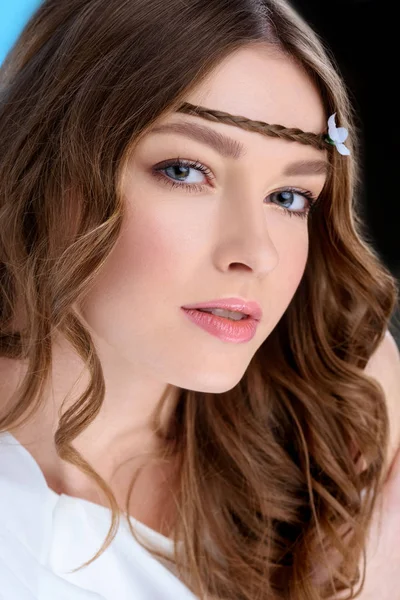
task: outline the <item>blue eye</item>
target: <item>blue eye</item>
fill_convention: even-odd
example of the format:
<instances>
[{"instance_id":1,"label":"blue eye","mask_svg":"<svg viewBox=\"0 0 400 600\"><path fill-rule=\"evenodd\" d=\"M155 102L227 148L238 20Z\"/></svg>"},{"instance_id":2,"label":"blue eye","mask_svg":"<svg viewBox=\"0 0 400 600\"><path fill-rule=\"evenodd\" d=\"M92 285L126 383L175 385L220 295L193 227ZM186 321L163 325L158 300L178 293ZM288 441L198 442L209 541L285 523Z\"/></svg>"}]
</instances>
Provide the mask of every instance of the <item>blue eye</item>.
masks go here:
<instances>
[{"instance_id":1,"label":"blue eye","mask_svg":"<svg viewBox=\"0 0 400 600\"><path fill-rule=\"evenodd\" d=\"M165 161L158 166L153 172L155 176L160 178L162 182L173 187L182 187L191 192L203 191L205 184L199 184L199 178L201 182L201 174L206 175L209 180L215 179L212 172L208 167L197 161L189 161L178 158ZM195 177L195 181L190 183L183 181L179 183L175 180L170 178L176 177L179 179L188 178L190 171L196 171L199 173ZM163 175L162 171L169 172L169 174Z\"/></svg>"},{"instance_id":2,"label":"blue eye","mask_svg":"<svg viewBox=\"0 0 400 600\"><path fill-rule=\"evenodd\" d=\"M291 216L294 215L306 218L315 204L317 200L315 196L311 192L294 188L285 188L285 189L271 193L269 196L273 202L280 202L285 212ZM305 202L306 208L301 209L301 207ZM295 207L300 203L300 209Z\"/></svg>"},{"instance_id":3,"label":"blue eye","mask_svg":"<svg viewBox=\"0 0 400 600\"><path fill-rule=\"evenodd\" d=\"M210 180L215 179L210 169L198 161L191 161L177 158L165 161L157 166L153 171L154 176L158 178L164 183L173 188L183 188L190 192L200 192L209 184L199 183L204 175ZM274 203L282 206L284 213L290 216L295 215L301 218L307 218L313 208L315 208L318 199L309 191L288 187L271 193L267 197ZM190 171L197 171L193 182L182 181L190 177ZM300 208L296 207L300 203ZM301 207L305 204L305 209Z\"/></svg>"}]
</instances>

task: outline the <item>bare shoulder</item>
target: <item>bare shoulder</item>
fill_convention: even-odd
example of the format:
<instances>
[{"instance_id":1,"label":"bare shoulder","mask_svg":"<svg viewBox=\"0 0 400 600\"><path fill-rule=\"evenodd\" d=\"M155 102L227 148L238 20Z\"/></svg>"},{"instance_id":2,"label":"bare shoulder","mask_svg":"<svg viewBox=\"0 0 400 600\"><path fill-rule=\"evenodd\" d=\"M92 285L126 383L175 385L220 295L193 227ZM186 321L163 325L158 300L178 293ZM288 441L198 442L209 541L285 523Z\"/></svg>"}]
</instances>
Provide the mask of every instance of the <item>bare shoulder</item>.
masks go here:
<instances>
[{"instance_id":1,"label":"bare shoulder","mask_svg":"<svg viewBox=\"0 0 400 600\"><path fill-rule=\"evenodd\" d=\"M370 358L363 372L377 380L382 387L385 395L389 419L389 451L387 468L389 468L396 452L400 447L400 353L395 340L390 332L386 331L385 336L374 353Z\"/></svg>"}]
</instances>

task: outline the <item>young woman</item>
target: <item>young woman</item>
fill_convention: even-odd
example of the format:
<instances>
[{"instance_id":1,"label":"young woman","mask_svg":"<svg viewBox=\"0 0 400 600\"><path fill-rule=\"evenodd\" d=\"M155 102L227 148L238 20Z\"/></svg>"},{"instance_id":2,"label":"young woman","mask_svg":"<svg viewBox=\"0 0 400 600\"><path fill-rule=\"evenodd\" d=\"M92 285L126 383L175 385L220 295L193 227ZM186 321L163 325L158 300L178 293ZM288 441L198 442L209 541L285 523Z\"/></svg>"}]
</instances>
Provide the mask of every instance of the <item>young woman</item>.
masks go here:
<instances>
[{"instance_id":1,"label":"young woman","mask_svg":"<svg viewBox=\"0 0 400 600\"><path fill-rule=\"evenodd\" d=\"M400 440L398 351L387 327L397 299L396 283L366 239L356 200L357 139L345 87L316 35L283 0L168 0L45 0L23 31L0 71L0 325L1 329L0 466L0 593L8 600L108 600L123 599L317 600L345 592L353 599L362 578L361 564L378 497Z\"/></svg>"}]
</instances>

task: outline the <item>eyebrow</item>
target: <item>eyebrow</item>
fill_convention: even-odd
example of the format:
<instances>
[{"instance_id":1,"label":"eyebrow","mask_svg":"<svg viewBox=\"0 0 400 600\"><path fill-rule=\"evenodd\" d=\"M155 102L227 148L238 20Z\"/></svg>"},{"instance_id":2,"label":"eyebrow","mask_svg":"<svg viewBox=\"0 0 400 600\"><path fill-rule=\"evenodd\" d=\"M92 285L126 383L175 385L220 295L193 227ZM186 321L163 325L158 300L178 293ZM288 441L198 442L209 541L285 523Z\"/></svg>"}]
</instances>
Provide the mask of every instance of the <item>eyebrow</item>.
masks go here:
<instances>
[{"instance_id":1,"label":"eyebrow","mask_svg":"<svg viewBox=\"0 0 400 600\"><path fill-rule=\"evenodd\" d=\"M300 175L327 175L331 168L330 162L323 160L313 160L311 161L300 161L291 163L285 167L284 174L285 176Z\"/></svg>"},{"instance_id":2,"label":"eyebrow","mask_svg":"<svg viewBox=\"0 0 400 600\"><path fill-rule=\"evenodd\" d=\"M245 147L241 142L205 126L195 123L182 122L176 123L165 123L153 127L149 133L175 133L183 135L196 141L210 146L225 158L230 158L237 160L247 154ZM296 175L326 175L329 171L330 167L330 163L324 160L313 160L309 161L304 160L292 163L286 166L283 174L287 176Z\"/></svg>"}]
</instances>

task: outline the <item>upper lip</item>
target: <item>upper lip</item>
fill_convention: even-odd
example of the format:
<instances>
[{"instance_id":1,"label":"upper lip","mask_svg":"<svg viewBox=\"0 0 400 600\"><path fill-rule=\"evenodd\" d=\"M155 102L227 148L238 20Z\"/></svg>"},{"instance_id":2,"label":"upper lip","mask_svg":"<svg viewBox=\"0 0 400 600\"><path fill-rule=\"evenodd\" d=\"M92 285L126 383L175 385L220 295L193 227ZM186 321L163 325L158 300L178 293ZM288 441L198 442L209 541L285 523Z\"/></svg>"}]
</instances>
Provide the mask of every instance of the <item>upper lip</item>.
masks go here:
<instances>
[{"instance_id":1,"label":"upper lip","mask_svg":"<svg viewBox=\"0 0 400 600\"><path fill-rule=\"evenodd\" d=\"M259 304L255 301L241 299L236 297L226 298L182 306L182 308L190 309L205 308L218 308L233 311L237 311L245 314L258 321L260 321L262 317L262 310Z\"/></svg>"}]
</instances>

